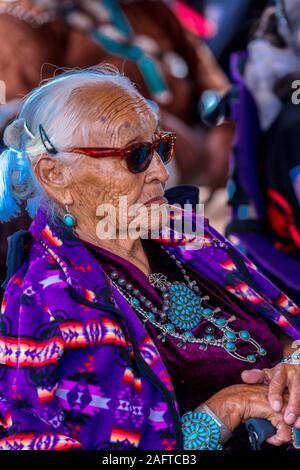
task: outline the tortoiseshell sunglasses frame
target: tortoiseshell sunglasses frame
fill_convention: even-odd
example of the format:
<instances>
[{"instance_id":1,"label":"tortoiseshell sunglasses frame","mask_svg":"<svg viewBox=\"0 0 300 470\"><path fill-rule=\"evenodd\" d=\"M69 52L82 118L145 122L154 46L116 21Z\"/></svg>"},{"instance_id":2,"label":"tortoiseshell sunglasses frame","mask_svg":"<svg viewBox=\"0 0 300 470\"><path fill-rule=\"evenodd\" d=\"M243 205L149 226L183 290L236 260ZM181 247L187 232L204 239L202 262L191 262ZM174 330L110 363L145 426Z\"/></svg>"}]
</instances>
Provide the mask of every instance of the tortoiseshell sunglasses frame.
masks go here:
<instances>
[{"instance_id":1,"label":"tortoiseshell sunglasses frame","mask_svg":"<svg viewBox=\"0 0 300 470\"><path fill-rule=\"evenodd\" d=\"M127 158L127 164L129 171L135 173L139 173L140 171L133 171L129 161L131 152L138 149L139 147L146 146L148 150L148 160L146 165L141 171L142 172L146 170L149 166L152 160L154 151L157 151L163 163L167 164L172 158L174 154L174 150L176 139L176 133L172 132L165 131L161 131L157 140L153 143L147 142L138 143L130 145L125 148L108 148L86 147L68 148L63 150L64 152L77 153L85 155L94 158L116 157ZM170 148L168 152L168 158L164 159L158 152L158 146L163 142L170 142Z\"/></svg>"}]
</instances>

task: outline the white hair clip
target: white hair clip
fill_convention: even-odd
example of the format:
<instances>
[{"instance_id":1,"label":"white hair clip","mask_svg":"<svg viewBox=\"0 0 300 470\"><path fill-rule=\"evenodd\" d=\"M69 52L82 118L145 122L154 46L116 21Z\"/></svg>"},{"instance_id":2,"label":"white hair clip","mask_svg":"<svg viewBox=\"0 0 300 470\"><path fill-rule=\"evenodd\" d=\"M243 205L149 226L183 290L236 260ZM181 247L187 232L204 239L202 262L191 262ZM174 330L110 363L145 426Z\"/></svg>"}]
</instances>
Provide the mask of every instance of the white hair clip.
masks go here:
<instances>
[{"instance_id":1,"label":"white hair clip","mask_svg":"<svg viewBox=\"0 0 300 470\"><path fill-rule=\"evenodd\" d=\"M30 139L34 139L35 137L29 129L27 125L25 119L24 121L24 129L26 133L30 138Z\"/></svg>"}]
</instances>

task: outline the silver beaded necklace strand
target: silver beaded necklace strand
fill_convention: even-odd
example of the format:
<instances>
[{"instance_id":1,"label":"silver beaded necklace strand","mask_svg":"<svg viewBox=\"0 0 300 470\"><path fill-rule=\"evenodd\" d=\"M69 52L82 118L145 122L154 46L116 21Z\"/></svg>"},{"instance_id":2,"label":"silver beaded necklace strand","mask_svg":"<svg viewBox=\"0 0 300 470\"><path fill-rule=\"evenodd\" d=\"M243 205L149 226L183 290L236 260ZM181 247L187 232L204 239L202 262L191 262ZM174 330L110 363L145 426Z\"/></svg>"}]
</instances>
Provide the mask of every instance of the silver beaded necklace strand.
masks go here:
<instances>
[{"instance_id":1,"label":"silver beaded necklace strand","mask_svg":"<svg viewBox=\"0 0 300 470\"><path fill-rule=\"evenodd\" d=\"M257 355L265 356L267 352L251 336L248 330L235 331L228 326L230 319L218 318L214 315L220 312L220 308L213 309L204 306L204 302L209 300L208 296L202 297L197 283L190 278L180 261L165 249L164 250L181 270L185 282L169 282L164 274L160 273L151 274L148 278L151 285L159 288L162 294L164 306L161 310L157 309L141 292L114 271L109 274L114 286L127 301L136 312L140 314L145 324L149 322L161 332L157 338L164 342L168 336L178 340L177 347L187 348L187 343L198 344L200 349L205 350L210 346L220 347L233 357L244 362L256 363ZM217 328L224 335L218 339L210 333L202 338L196 338L191 330L200 324L203 318ZM238 353L236 343L239 339L250 344L256 349L256 354L250 354L245 357Z\"/></svg>"}]
</instances>

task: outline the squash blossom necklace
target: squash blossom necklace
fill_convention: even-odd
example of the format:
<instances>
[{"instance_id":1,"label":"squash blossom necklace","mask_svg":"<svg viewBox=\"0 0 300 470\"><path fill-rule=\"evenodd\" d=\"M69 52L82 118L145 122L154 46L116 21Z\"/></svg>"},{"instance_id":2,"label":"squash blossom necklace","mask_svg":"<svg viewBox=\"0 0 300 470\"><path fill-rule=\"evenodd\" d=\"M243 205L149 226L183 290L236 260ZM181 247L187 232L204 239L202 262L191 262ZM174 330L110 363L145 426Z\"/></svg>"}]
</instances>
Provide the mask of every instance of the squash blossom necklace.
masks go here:
<instances>
[{"instance_id":1,"label":"squash blossom necklace","mask_svg":"<svg viewBox=\"0 0 300 470\"><path fill-rule=\"evenodd\" d=\"M138 314L140 314L145 324L148 322L158 329L160 333L158 339L164 342L168 336L178 340L177 347L186 348L188 343L198 344L200 349L205 350L210 346L222 348L230 355L239 360L255 364L258 355L265 356L267 352L251 336L248 330L236 331L229 327L229 320L216 315L221 311L220 307L213 310L204 303L209 300L209 296L202 296L196 282L190 278L180 261L173 255L163 248L180 269L183 275L184 282L169 282L163 273L155 273L148 276L149 281L152 286L160 289L163 300L163 307L160 311L137 289L114 271L109 274L114 286ZM208 334L201 338L195 337L192 330L200 324L203 318L221 332L222 336L217 339L213 334ZM237 340L251 344L255 352L246 356L239 355Z\"/></svg>"}]
</instances>

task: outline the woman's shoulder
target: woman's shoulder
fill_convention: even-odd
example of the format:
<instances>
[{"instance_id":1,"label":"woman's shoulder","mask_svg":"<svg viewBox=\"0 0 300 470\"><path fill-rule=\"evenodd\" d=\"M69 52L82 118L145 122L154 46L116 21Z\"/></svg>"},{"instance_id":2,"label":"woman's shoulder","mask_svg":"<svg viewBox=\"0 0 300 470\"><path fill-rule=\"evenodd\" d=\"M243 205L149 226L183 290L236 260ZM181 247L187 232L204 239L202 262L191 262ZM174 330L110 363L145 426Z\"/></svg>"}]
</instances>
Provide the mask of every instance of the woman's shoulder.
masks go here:
<instances>
[{"instance_id":1,"label":"woman's shoulder","mask_svg":"<svg viewBox=\"0 0 300 470\"><path fill-rule=\"evenodd\" d=\"M10 270L11 276L6 287L8 288L13 285L21 286L23 284L40 282L45 278L52 277L54 273L55 276L60 278L62 282L65 277L63 272L59 265L53 256L47 252L39 242L33 238L27 243L27 247L24 243L22 245L23 254L18 253L17 255L18 260L16 260L16 246L8 253L8 267L11 263L12 267ZM17 240L16 242L17 246L19 244ZM17 285L16 280L18 280Z\"/></svg>"},{"instance_id":2,"label":"woman's shoulder","mask_svg":"<svg viewBox=\"0 0 300 470\"><path fill-rule=\"evenodd\" d=\"M64 329L77 331L74 337L79 338L78 331L84 331L88 328L97 327L104 322L106 326L110 325L109 329L121 332L119 323L105 306L104 297L97 315L98 320L95 322L95 305L86 304L84 295L79 297L75 295L76 291L75 285L70 282L70 273L66 272L66 268L71 260L58 258L56 254L46 247L37 239L33 237L28 255L10 279L5 290L2 306L2 319L10 325L12 329L17 330L20 324L23 324L27 335L32 336L40 327L47 328L51 323L55 331ZM86 292L86 297L88 300L90 292ZM63 260L65 265L61 266ZM79 277L78 282L83 279ZM20 334L16 331L15 334Z\"/></svg>"},{"instance_id":3,"label":"woman's shoulder","mask_svg":"<svg viewBox=\"0 0 300 470\"><path fill-rule=\"evenodd\" d=\"M29 250L26 257L11 276L5 289L2 307L2 313L8 309L12 310L13 315L16 316L16 309L25 310L29 305L32 311L39 309L45 310L50 302L53 306L61 301L63 291L68 288L65 275L59 265L51 255L49 255L37 241L33 239Z\"/></svg>"}]
</instances>

